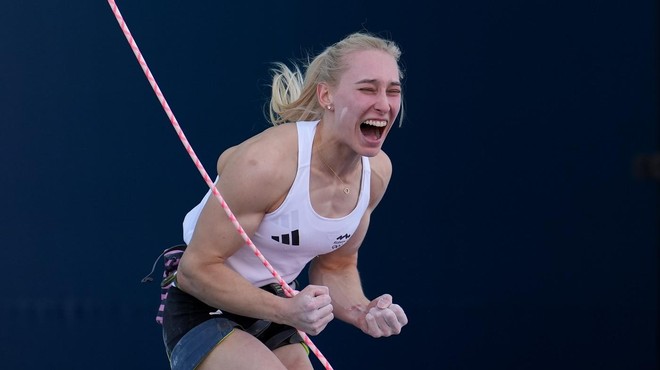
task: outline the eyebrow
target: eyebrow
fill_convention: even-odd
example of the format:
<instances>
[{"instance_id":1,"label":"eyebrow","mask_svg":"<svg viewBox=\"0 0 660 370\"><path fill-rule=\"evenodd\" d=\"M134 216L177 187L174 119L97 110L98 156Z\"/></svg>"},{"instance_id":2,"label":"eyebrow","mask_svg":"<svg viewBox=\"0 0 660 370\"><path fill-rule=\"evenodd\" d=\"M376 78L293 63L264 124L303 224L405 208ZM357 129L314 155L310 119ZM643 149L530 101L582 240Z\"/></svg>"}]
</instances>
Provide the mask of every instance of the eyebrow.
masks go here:
<instances>
[{"instance_id":1,"label":"eyebrow","mask_svg":"<svg viewBox=\"0 0 660 370\"><path fill-rule=\"evenodd\" d=\"M357 81L355 84L369 83L374 84L378 83L379 81L375 79L362 79L364 80ZM388 85L401 86L401 82L399 81L393 81Z\"/></svg>"}]
</instances>

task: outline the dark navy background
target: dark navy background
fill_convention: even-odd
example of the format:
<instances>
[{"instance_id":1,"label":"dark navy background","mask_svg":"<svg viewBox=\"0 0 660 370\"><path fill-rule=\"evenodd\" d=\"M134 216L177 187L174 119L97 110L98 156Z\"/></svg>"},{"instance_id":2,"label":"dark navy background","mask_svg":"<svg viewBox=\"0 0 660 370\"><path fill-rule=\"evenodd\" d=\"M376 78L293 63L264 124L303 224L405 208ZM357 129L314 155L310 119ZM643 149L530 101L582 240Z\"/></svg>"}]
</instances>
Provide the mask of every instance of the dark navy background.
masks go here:
<instances>
[{"instance_id":1,"label":"dark navy background","mask_svg":"<svg viewBox=\"0 0 660 370\"><path fill-rule=\"evenodd\" d=\"M262 108L267 103L270 62L296 60L362 28L397 40L404 51L406 118L402 127L393 129L384 148L395 165L390 189L376 212L360 258L365 289L372 297L388 291L405 309L411 321L400 336L375 340L337 321L313 340L335 369L658 369L658 185L634 176L631 164L638 155L654 153L658 146L658 1L519 1L406 2L382 1L285 2L153 1L118 1L121 10L165 96L210 176L219 152L267 127ZM0 308L0 369L168 369L158 326L154 320L159 298L158 283L140 284L160 250L181 241L181 219L207 190L146 80L106 1L50 1L36 2L4 1L0 15L0 174L0 234L4 243Z\"/></svg>"}]
</instances>

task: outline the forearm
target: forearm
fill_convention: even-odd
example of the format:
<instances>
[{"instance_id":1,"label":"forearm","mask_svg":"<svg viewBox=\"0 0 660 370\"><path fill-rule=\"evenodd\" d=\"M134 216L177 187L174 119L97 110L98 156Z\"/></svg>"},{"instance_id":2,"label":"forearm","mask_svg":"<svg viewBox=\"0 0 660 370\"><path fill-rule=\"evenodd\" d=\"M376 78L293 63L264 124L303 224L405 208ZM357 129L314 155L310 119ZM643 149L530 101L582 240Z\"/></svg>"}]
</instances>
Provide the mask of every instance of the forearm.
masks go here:
<instances>
[{"instance_id":1,"label":"forearm","mask_svg":"<svg viewBox=\"0 0 660 370\"><path fill-rule=\"evenodd\" d=\"M333 308L333 313L335 317L354 326L359 327L359 319L364 316L364 313L370 301L365 295L362 288L359 273L356 266L352 264L332 269L325 267L317 261L313 261L309 269L309 276L310 284L325 286L329 288L330 295L332 299Z\"/></svg>"},{"instance_id":2,"label":"forearm","mask_svg":"<svg viewBox=\"0 0 660 370\"><path fill-rule=\"evenodd\" d=\"M245 316L258 318L280 323L284 323L283 307L284 299L252 285L251 283L233 270L222 263L197 263L190 260L183 259L177 273L177 287L212 307Z\"/></svg>"}]
</instances>

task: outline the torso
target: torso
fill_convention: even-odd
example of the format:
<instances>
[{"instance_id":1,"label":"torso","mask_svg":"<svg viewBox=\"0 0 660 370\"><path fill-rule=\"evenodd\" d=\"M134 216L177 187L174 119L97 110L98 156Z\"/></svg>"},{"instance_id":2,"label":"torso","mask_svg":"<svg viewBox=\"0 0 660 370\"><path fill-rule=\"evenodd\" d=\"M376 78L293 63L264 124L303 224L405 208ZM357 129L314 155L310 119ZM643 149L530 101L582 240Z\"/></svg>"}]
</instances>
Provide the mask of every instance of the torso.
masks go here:
<instances>
[{"instance_id":1,"label":"torso","mask_svg":"<svg viewBox=\"0 0 660 370\"><path fill-rule=\"evenodd\" d=\"M307 128L296 129L296 124L274 127L240 145L225 152L219 160L218 169L222 170L226 161L230 161L235 154L275 153L273 158L267 159L268 163L279 163L267 178L276 178L268 187L281 194L268 208L252 239L263 255L285 280L289 281L297 277L307 263L317 255L328 253L342 246L356 229L369 204L370 196L371 172L368 158L362 158L355 181L351 185L355 191L347 195L338 187L334 178L322 177L311 163L314 123L300 123ZM240 249L225 262L258 287L275 281L271 274L255 258L253 251L246 247ZM193 209L186 218L189 230L196 222ZM298 148L299 155L291 155L292 149ZM278 149L273 150L272 143L279 143ZM299 144L298 130L302 136ZM258 152L252 150L261 146ZM242 145L253 146L248 149ZM205 203L206 197L200 205Z\"/></svg>"}]
</instances>

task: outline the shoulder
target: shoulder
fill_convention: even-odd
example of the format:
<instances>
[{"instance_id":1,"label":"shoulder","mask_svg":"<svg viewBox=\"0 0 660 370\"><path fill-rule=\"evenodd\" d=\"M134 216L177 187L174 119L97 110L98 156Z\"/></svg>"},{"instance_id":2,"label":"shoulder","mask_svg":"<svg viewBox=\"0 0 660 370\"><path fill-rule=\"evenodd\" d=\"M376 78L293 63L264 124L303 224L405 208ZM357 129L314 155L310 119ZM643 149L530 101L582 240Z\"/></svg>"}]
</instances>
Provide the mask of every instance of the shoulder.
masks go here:
<instances>
[{"instance_id":1,"label":"shoulder","mask_svg":"<svg viewBox=\"0 0 660 370\"><path fill-rule=\"evenodd\" d=\"M220 155L217 165L218 174L220 178L219 185L226 193L251 197L267 207L276 202L286 193L293 182L297 169L297 132L294 124L283 124L283 125L271 127L237 145L226 150Z\"/></svg>"},{"instance_id":2,"label":"shoulder","mask_svg":"<svg viewBox=\"0 0 660 370\"><path fill-rule=\"evenodd\" d=\"M392 164L390 159L388 155L384 152L380 151L376 156L369 158L371 170L372 188L375 182L376 186L386 187L390 180L392 175Z\"/></svg>"},{"instance_id":3,"label":"shoulder","mask_svg":"<svg viewBox=\"0 0 660 370\"><path fill-rule=\"evenodd\" d=\"M386 190L392 175L392 164L390 158L382 149L376 156L369 158L371 173L371 201L373 208L381 200Z\"/></svg>"},{"instance_id":4,"label":"shoulder","mask_svg":"<svg viewBox=\"0 0 660 370\"><path fill-rule=\"evenodd\" d=\"M251 137L239 144L229 148L222 153L218 160L218 168L221 172L228 164L252 167L260 167L275 164L292 157L292 154L297 153L297 132L295 124L282 124L282 125L270 127L258 134Z\"/></svg>"}]
</instances>

